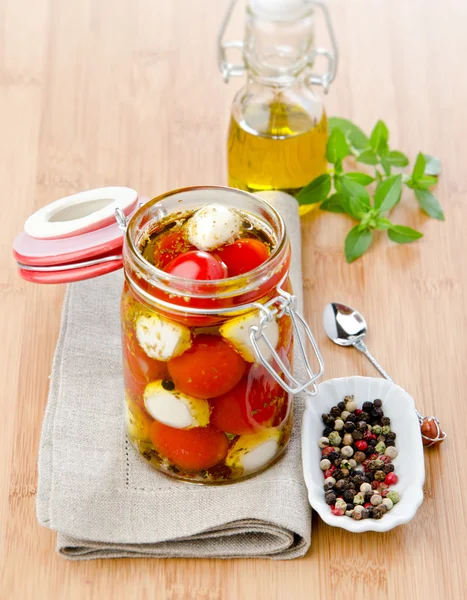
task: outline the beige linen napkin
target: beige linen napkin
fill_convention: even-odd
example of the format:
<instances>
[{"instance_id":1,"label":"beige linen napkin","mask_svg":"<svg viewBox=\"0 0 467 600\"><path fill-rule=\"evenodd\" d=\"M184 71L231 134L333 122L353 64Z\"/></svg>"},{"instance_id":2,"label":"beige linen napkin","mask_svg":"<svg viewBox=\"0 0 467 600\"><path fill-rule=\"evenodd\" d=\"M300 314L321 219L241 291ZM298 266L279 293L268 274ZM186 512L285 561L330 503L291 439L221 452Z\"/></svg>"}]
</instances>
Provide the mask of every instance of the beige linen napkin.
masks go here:
<instances>
[{"instance_id":1,"label":"beige linen napkin","mask_svg":"<svg viewBox=\"0 0 467 600\"><path fill-rule=\"evenodd\" d=\"M57 551L68 559L85 559L111 557L260 557L290 559L304 555L309 548L311 537L311 512L302 475L299 436L303 399L295 398L295 427L287 452L276 464L263 473L244 482L222 486L195 485L176 481L156 472L128 443L125 433L119 311L122 271L96 279L70 285L65 300L60 334L54 359L49 396L40 443L37 512L39 522L57 532ZM295 199L283 194L271 193L265 196L281 213L286 223L293 248L292 282L301 304L302 291L300 243L300 227Z\"/></svg>"}]
</instances>

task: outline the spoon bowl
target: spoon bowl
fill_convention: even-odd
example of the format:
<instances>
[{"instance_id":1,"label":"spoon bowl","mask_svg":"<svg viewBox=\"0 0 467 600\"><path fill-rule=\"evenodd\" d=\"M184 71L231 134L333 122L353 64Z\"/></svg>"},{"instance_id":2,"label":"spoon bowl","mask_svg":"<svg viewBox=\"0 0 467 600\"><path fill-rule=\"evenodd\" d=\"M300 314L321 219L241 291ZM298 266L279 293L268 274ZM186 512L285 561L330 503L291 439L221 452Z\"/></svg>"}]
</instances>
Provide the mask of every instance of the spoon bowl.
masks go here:
<instances>
[{"instance_id":1,"label":"spoon bowl","mask_svg":"<svg viewBox=\"0 0 467 600\"><path fill-rule=\"evenodd\" d=\"M323 324L326 333L331 340L338 345L343 346L352 346L366 335L367 331L367 325L362 315L357 311L351 307L338 303L330 303L326 305L323 314Z\"/></svg>"}]
</instances>

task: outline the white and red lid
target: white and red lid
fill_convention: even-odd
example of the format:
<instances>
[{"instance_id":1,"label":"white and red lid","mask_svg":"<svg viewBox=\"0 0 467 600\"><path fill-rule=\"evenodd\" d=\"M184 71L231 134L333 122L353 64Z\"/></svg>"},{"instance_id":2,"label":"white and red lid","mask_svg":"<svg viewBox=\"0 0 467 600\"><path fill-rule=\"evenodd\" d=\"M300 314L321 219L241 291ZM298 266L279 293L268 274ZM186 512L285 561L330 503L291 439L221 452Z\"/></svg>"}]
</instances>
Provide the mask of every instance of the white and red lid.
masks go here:
<instances>
[{"instance_id":1,"label":"white and red lid","mask_svg":"<svg viewBox=\"0 0 467 600\"><path fill-rule=\"evenodd\" d=\"M128 218L134 213L138 206L138 195L135 190L124 187L104 187L78 193L58 200L42 208L28 218L23 231L14 240L13 253L18 265L20 275L26 280L38 283L65 283L92 278L122 268L122 255L123 235L116 218L117 213Z\"/></svg>"}]
</instances>

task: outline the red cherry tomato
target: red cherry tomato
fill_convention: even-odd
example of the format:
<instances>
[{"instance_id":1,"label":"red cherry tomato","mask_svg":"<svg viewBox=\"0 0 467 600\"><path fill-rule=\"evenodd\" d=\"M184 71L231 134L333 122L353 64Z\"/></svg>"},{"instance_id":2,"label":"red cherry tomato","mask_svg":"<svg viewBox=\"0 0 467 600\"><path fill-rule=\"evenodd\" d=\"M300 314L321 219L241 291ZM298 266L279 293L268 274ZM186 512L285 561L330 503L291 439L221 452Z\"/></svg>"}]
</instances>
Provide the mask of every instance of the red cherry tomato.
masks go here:
<instances>
[{"instance_id":1,"label":"red cherry tomato","mask_svg":"<svg viewBox=\"0 0 467 600\"><path fill-rule=\"evenodd\" d=\"M252 238L238 239L233 243L220 248L216 252L219 257L226 265L230 276L235 276L245 274L259 266L267 260L269 256L269 250L267 246L259 240Z\"/></svg>"},{"instance_id":2,"label":"red cherry tomato","mask_svg":"<svg viewBox=\"0 0 467 600\"><path fill-rule=\"evenodd\" d=\"M164 270L170 274L187 279L201 281L223 279L227 277L227 267L218 259L214 256L206 252L195 250L180 255L173 259L165 266Z\"/></svg>"},{"instance_id":3,"label":"red cherry tomato","mask_svg":"<svg viewBox=\"0 0 467 600\"><path fill-rule=\"evenodd\" d=\"M165 378L167 375L167 363L161 362L147 356L137 342L131 342L128 337L124 342L123 346L124 368L124 379L126 388L134 400L142 402L142 395L147 384L152 381Z\"/></svg>"},{"instance_id":4,"label":"red cherry tomato","mask_svg":"<svg viewBox=\"0 0 467 600\"><path fill-rule=\"evenodd\" d=\"M276 414L281 413L287 399L287 394L268 372L260 365L254 365L250 370L248 376L242 379L238 385L228 393L211 400L212 411L210 422L219 429L226 432L239 435L253 433L265 427L271 426Z\"/></svg>"},{"instance_id":5,"label":"red cherry tomato","mask_svg":"<svg viewBox=\"0 0 467 600\"><path fill-rule=\"evenodd\" d=\"M177 388L182 392L198 398L212 398L224 394L233 388L240 380L245 372L246 364L242 357L225 341L220 336L205 334L201 334L196 337L191 348L178 357L171 359L168 363L169 373Z\"/></svg>"},{"instance_id":6,"label":"red cherry tomato","mask_svg":"<svg viewBox=\"0 0 467 600\"><path fill-rule=\"evenodd\" d=\"M164 269L169 262L178 256L189 251L197 249L184 237L182 231L174 231L174 232L163 235L159 238L156 241L154 249L154 265L160 269Z\"/></svg>"},{"instance_id":7,"label":"red cherry tomato","mask_svg":"<svg viewBox=\"0 0 467 600\"><path fill-rule=\"evenodd\" d=\"M228 440L225 434L210 425L202 428L195 428L184 430L173 428L156 421L151 424L150 433L152 442L157 451L164 456L176 466L187 471L198 471L212 467L218 463L226 456L228 449Z\"/></svg>"}]
</instances>

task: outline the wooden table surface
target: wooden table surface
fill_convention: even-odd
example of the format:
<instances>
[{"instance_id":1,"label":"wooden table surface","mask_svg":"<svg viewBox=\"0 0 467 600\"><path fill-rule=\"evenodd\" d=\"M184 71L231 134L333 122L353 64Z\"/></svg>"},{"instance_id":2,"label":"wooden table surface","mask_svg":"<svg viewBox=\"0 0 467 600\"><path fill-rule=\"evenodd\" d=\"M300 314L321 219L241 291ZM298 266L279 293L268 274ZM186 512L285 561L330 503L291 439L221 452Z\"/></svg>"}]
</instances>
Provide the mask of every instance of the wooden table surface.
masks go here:
<instances>
[{"instance_id":1,"label":"wooden table surface","mask_svg":"<svg viewBox=\"0 0 467 600\"><path fill-rule=\"evenodd\" d=\"M438 415L450 438L441 448L426 452L425 501L412 523L385 534L355 535L328 527L314 515L312 545L307 557L286 563L263 560L105 560L71 563L54 554L55 534L38 526L35 516L36 460L52 356L57 338L64 287L28 285L18 277L11 255L11 242L31 212L54 199L84 189L113 184L131 186L150 196L187 184L223 184L226 180L226 131L231 101L242 81L224 85L217 70L215 40L226 0L1 0L0 5L0 163L2 188L0 310L1 327L0 544L0 599L59 599L156 598L160 600L215 600L301 598L466 598L467 480L466 462L467 382L467 239L462 218L467 219L467 172L465 159L467 80L465 68L467 4L461 0L333 0L331 7L341 53L338 77L326 101L328 113L352 118L368 130L381 117L389 124L392 145L414 157L420 149L443 158L443 174L437 190L446 214L445 224L424 217L410 198L397 208L394 219L424 230L424 240L401 248L381 237L364 258L349 266L343 261L343 238L351 223L345 216L313 213L302 221L306 314L317 336L326 362L326 377L376 374L356 351L333 348L320 327L323 304L335 298L360 308L370 325L368 343L388 372L414 396L421 412ZM233 29L241 33L241 14Z\"/></svg>"}]
</instances>

